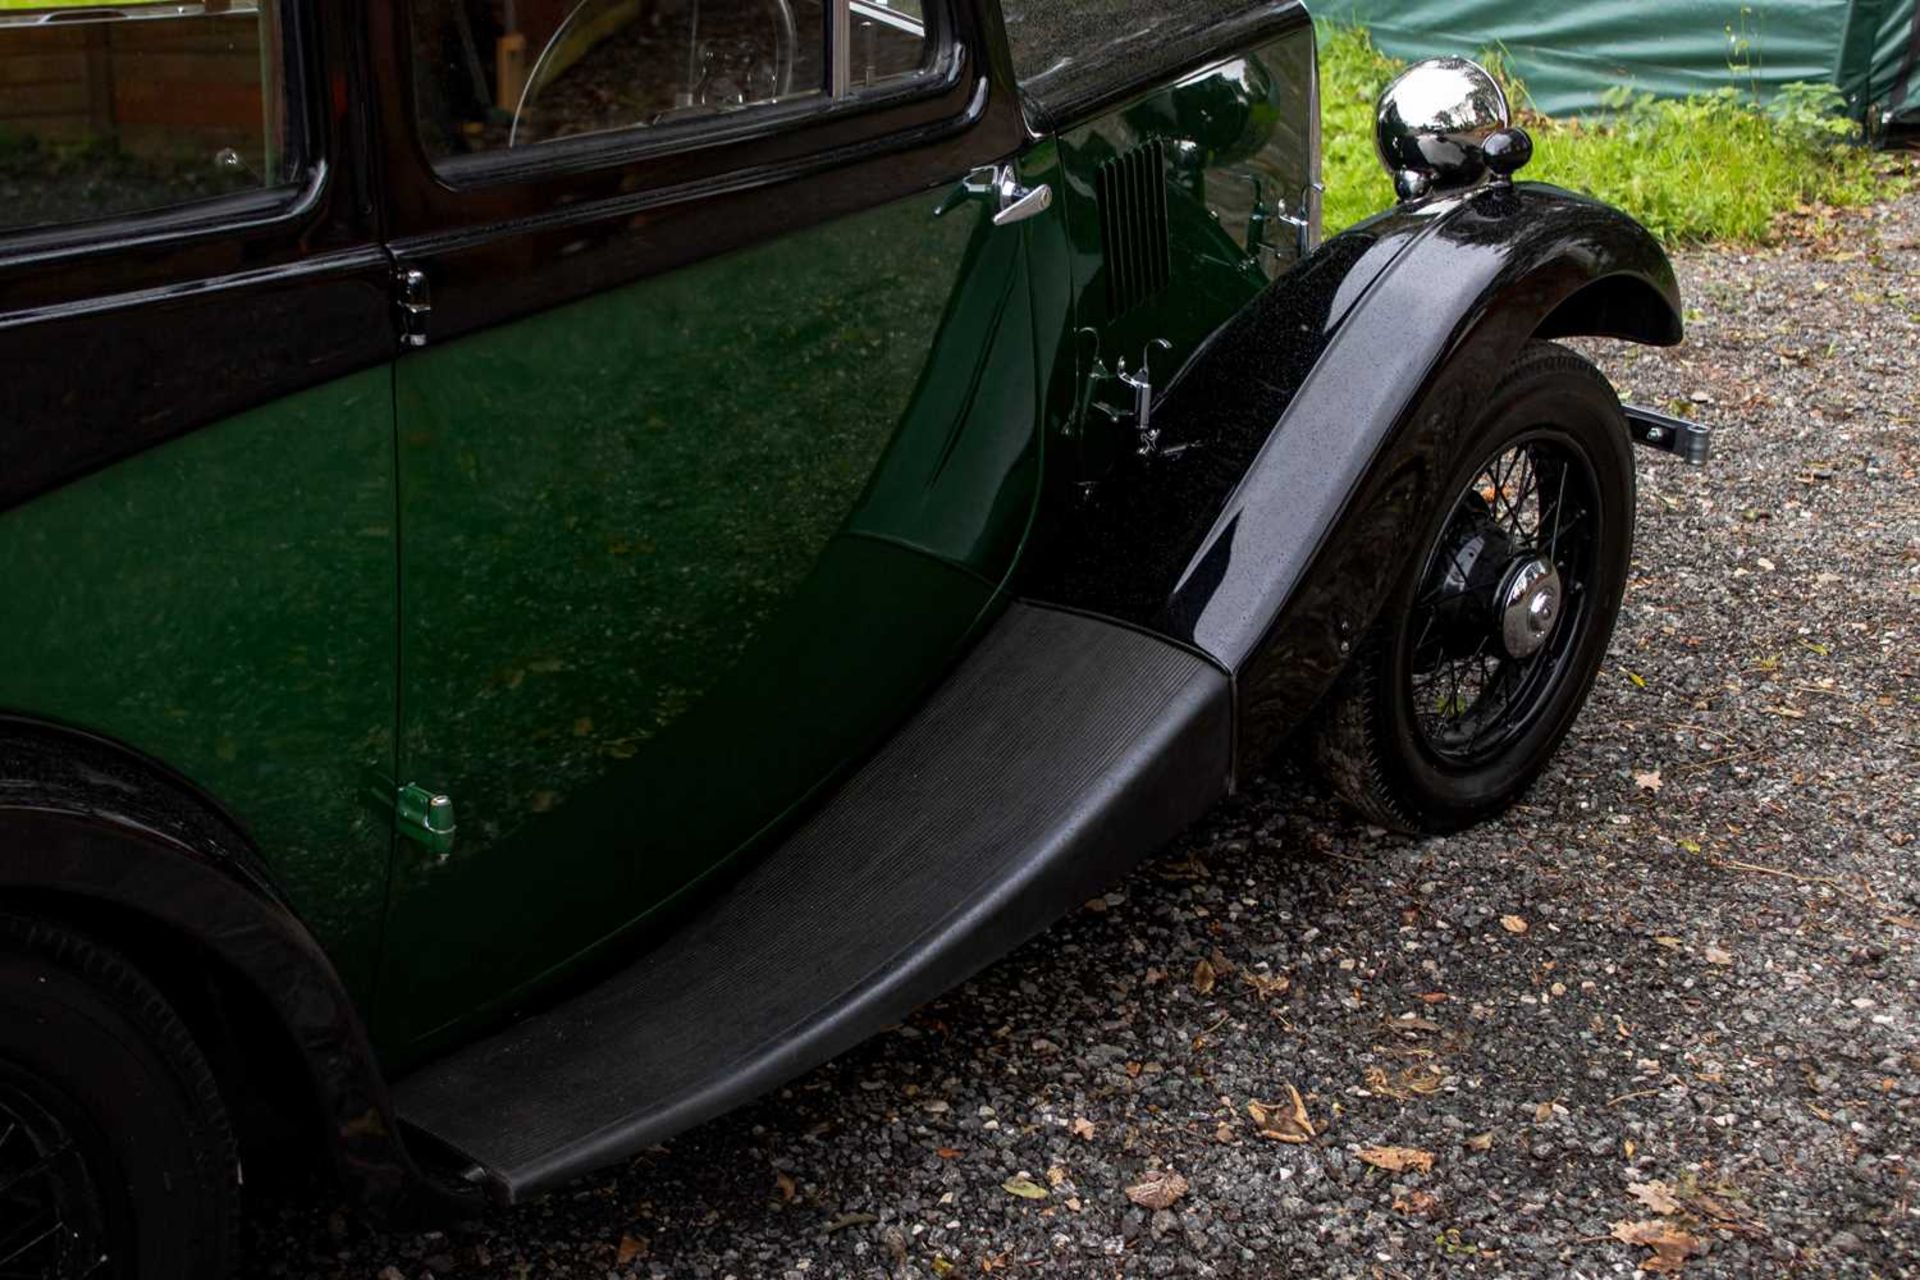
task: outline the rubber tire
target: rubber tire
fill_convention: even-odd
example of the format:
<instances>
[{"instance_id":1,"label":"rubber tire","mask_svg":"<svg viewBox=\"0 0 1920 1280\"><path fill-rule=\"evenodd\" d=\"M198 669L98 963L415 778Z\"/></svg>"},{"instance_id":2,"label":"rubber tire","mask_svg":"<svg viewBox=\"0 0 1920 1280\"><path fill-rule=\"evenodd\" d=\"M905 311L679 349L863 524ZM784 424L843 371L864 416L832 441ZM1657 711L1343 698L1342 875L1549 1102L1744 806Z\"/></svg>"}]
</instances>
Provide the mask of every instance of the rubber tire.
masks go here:
<instances>
[{"instance_id":1,"label":"rubber tire","mask_svg":"<svg viewBox=\"0 0 1920 1280\"><path fill-rule=\"evenodd\" d=\"M44 1102L49 1095L82 1150L105 1211L109 1266L94 1274L132 1280L219 1280L230 1273L238 1215L238 1164L234 1137L210 1067L186 1028L158 990L117 953L83 934L40 920L0 914L0 1066L29 1078Z\"/></svg>"},{"instance_id":2,"label":"rubber tire","mask_svg":"<svg viewBox=\"0 0 1920 1280\"><path fill-rule=\"evenodd\" d=\"M1313 739L1313 756L1319 771L1344 801L1370 822L1408 834L1448 834L1497 815L1518 799L1545 768L1579 712L1605 657L1630 566L1636 493L1632 449L1623 411L1609 381L1589 361L1553 343L1531 342L1497 387L1480 419L1463 436L1444 488L1445 502L1414 545L1420 547L1337 685ZM1542 426L1558 429L1590 462L1597 491L1600 522L1590 594L1593 604L1566 669L1534 723L1501 754L1475 769L1443 768L1422 750L1398 657L1428 555L1447 524L1455 498L1505 444Z\"/></svg>"}]
</instances>

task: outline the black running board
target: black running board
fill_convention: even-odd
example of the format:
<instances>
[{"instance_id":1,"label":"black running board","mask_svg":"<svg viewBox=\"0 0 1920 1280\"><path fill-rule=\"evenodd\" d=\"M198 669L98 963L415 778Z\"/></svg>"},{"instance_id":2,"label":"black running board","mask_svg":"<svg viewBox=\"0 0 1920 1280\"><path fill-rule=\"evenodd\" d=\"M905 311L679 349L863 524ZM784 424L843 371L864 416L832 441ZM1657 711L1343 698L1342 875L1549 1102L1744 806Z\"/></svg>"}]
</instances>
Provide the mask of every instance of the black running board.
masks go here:
<instances>
[{"instance_id":1,"label":"black running board","mask_svg":"<svg viewBox=\"0 0 1920 1280\"><path fill-rule=\"evenodd\" d=\"M1118 877L1206 809L1227 787L1232 726L1228 677L1199 657L1142 633L1076 614L1015 604L909 723L788 839L658 948L594 988L410 1075L396 1089L400 1118L471 1162L496 1199L516 1201L613 1162L781 1084L844 1050L985 966Z\"/></svg>"}]
</instances>

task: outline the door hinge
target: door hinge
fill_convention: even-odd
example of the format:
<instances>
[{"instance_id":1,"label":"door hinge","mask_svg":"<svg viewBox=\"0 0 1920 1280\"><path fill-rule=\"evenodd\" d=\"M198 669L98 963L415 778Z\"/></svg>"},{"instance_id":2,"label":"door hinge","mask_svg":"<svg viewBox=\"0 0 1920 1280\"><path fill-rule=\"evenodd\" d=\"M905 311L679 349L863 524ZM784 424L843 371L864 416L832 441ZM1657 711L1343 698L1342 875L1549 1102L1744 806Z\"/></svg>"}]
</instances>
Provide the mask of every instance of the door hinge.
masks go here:
<instances>
[{"instance_id":1,"label":"door hinge","mask_svg":"<svg viewBox=\"0 0 1920 1280\"><path fill-rule=\"evenodd\" d=\"M427 345L427 325L432 309L431 289L427 275L422 269L410 267L397 267L395 271L395 299L401 345L405 347L422 347Z\"/></svg>"},{"instance_id":2,"label":"door hinge","mask_svg":"<svg viewBox=\"0 0 1920 1280\"><path fill-rule=\"evenodd\" d=\"M374 808L391 819L396 833L424 847L442 861L450 855L457 832L452 798L415 783L397 784L376 770L369 770L365 778L366 794Z\"/></svg>"},{"instance_id":3,"label":"door hinge","mask_svg":"<svg viewBox=\"0 0 1920 1280\"><path fill-rule=\"evenodd\" d=\"M1160 443L1160 430L1153 422L1155 388L1152 382L1151 359L1156 350L1171 350L1171 342L1155 337L1147 343L1137 369L1130 370L1123 356L1111 369L1095 353L1081 391L1079 414L1083 421L1094 415L1129 430L1134 438L1134 452L1144 460L1179 453L1179 449L1166 450ZM1106 400L1107 384L1115 382L1123 387L1124 407L1116 407ZM1094 331L1082 329L1081 334L1092 335Z\"/></svg>"},{"instance_id":4,"label":"door hinge","mask_svg":"<svg viewBox=\"0 0 1920 1280\"><path fill-rule=\"evenodd\" d=\"M1297 206L1290 212L1284 197L1277 197L1271 205L1267 202L1265 185L1260 177L1248 175L1252 190L1252 211L1248 218L1246 253L1249 258L1258 261L1263 254L1272 256L1280 267L1305 259L1313 248L1312 202L1315 194L1324 191L1324 185L1312 181L1303 188ZM1291 227L1293 234L1292 259L1285 259L1278 248L1267 240L1269 229L1276 223Z\"/></svg>"}]
</instances>

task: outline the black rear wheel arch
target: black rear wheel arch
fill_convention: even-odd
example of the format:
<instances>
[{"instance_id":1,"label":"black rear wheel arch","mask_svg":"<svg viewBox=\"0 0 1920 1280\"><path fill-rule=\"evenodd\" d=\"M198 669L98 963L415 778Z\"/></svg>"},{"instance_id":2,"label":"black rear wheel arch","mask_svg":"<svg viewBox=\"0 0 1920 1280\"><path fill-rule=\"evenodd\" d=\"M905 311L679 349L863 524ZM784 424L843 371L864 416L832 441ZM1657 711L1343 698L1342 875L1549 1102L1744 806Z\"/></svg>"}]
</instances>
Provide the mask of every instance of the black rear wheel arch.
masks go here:
<instances>
[{"instance_id":1,"label":"black rear wheel arch","mask_svg":"<svg viewBox=\"0 0 1920 1280\"><path fill-rule=\"evenodd\" d=\"M208 1063L227 1111L247 1186L300 1182L329 1171L331 1159L325 1115L311 1068L277 1012L248 979L191 933L119 904L77 893L38 889L0 893L0 914L27 916L105 942L156 989L183 1024Z\"/></svg>"},{"instance_id":2,"label":"black rear wheel arch","mask_svg":"<svg viewBox=\"0 0 1920 1280\"><path fill-rule=\"evenodd\" d=\"M161 991L209 1058L242 1145L250 1183L285 1170L304 1180L313 1153L339 1178L346 1195L379 1219L445 1222L470 1213L479 1195L443 1170L418 1165L395 1122L385 1073L363 1026L359 1004L329 955L276 886L267 858L215 798L134 747L67 725L0 711L0 852L0 912L40 917L107 942Z\"/></svg>"}]
</instances>

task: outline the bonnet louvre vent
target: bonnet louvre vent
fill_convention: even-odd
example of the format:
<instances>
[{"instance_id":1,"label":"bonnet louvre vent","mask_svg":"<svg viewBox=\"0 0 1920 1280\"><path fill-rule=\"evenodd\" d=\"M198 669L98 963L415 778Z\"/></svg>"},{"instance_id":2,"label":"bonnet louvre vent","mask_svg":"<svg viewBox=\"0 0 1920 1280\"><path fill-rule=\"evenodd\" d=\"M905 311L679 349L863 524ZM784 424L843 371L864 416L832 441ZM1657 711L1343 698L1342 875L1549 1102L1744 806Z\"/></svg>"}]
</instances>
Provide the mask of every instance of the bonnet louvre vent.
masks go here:
<instances>
[{"instance_id":1,"label":"bonnet louvre vent","mask_svg":"<svg viewBox=\"0 0 1920 1280\"><path fill-rule=\"evenodd\" d=\"M1117 316L1134 308L1166 287L1170 275L1164 145L1155 139L1135 147L1102 164L1096 172L1096 192L1107 273L1109 313Z\"/></svg>"}]
</instances>

